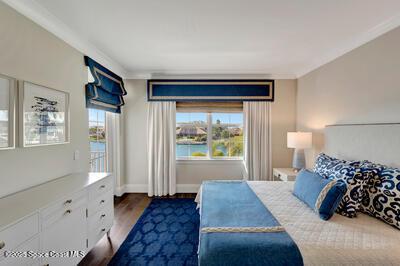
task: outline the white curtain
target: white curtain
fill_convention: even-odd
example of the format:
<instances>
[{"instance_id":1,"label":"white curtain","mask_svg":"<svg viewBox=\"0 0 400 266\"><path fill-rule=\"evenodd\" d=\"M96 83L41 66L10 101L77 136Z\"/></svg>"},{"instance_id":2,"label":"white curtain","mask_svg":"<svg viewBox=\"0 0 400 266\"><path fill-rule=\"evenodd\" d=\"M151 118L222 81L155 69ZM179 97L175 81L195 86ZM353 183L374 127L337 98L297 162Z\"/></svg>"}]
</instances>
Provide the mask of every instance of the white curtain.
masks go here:
<instances>
[{"instance_id":1,"label":"white curtain","mask_svg":"<svg viewBox=\"0 0 400 266\"><path fill-rule=\"evenodd\" d=\"M148 108L148 192L148 196L155 196L174 195L176 192L176 157L175 153L176 125L176 102L150 102Z\"/></svg>"},{"instance_id":2,"label":"white curtain","mask_svg":"<svg viewBox=\"0 0 400 266\"><path fill-rule=\"evenodd\" d=\"M244 118L244 154L245 176L248 180L272 180L271 157L271 131L270 120L271 110L269 102L244 102L243 106Z\"/></svg>"},{"instance_id":3,"label":"white curtain","mask_svg":"<svg viewBox=\"0 0 400 266\"><path fill-rule=\"evenodd\" d=\"M113 173L114 181L114 195L121 196L123 191L122 186L123 182L122 181L123 173L122 175L123 164L123 160L120 159L123 157L123 148L121 132L123 132L122 127L121 118L122 114L118 114L109 112L106 112L106 152L107 164L106 171Z\"/></svg>"}]
</instances>

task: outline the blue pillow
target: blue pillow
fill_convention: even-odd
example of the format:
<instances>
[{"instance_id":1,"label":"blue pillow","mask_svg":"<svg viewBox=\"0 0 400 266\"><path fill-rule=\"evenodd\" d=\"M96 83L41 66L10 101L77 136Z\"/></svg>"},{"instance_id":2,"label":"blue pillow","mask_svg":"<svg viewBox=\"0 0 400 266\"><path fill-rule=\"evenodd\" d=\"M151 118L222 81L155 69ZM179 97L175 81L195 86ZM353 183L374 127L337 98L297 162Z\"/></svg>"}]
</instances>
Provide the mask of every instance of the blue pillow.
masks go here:
<instances>
[{"instance_id":1,"label":"blue pillow","mask_svg":"<svg viewBox=\"0 0 400 266\"><path fill-rule=\"evenodd\" d=\"M295 182L293 194L298 198L305 203L319 214L320 218L324 220L329 220L332 216L337 208L343 197L346 192L346 184L339 180L326 179L315 173L307 170L301 170L298 174Z\"/></svg>"}]
</instances>

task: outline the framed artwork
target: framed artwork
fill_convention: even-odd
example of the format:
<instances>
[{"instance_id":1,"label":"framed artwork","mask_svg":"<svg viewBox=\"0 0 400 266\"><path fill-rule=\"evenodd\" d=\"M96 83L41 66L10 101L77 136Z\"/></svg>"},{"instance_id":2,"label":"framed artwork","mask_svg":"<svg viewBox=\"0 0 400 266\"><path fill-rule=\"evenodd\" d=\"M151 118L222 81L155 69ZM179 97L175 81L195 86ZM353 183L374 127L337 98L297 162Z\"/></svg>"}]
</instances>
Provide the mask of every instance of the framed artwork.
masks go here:
<instances>
[{"instance_id":1,"label":"framed artwork","mask_svg":"<svg viewBox=\"0 0 400 266\"><path fill-rule=\"evenodd\" d=\"M0 150L9 149L15 148L15 115L17 83L16 79L2 75L0 75Z\"/></svg>"},{"instance_id":2,"label":"framed artwork","mask_svg":"<svg viewBox=\"0 0 400 266\"><path fill-rule=\"evenodd\" d=\"M69 142L69 94L65 92L53 89L25 81L21 81L20 84L19 97L20 119L20 142L23 147L28 147L48 145L64 144Z\"/></svg>"}]
</instances>

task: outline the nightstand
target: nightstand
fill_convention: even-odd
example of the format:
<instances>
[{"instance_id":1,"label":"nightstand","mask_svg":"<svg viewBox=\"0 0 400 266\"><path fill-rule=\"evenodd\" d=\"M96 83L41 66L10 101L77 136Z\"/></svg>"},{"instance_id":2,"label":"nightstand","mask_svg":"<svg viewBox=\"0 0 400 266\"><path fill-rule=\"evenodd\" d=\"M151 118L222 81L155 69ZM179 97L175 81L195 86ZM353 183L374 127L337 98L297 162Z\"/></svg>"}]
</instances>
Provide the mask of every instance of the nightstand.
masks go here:
<instances>
[{"instance_id":1,"label":"nightstand","mask_svg":"<svg viewBox=\"0 0 400 266\"><path fill-rule=\"evenodd\" d=\"M274 168L273 171L273 180L276 181L280 181L278 180L285 181L295 181L296 176L298 172L295 172L294 168Z\"/></svg>"}]
</instances>

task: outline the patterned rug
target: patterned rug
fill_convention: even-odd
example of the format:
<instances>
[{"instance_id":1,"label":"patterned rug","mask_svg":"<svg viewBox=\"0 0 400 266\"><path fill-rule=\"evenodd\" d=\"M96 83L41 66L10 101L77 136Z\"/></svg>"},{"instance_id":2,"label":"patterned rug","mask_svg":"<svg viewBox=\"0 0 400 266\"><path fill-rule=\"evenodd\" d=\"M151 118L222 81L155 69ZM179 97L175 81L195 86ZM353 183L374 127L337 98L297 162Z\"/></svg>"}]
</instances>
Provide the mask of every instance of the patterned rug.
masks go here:
<instances>
[{"instance_id":1,"label":"patterned rug","mask_svg":"<svg viewBox=\"0 0 400 266\"><path fill-rule=\"evenodd\" d=\"M112 259L109 265L114 266L123 266L127 265L132 266L151 265L158 266L167 265L165 266L198 265L197 253L199 234L199 217L196 205L193 199L153 199L126 238L117 252Z\"/></svg>"}]
</instances>

